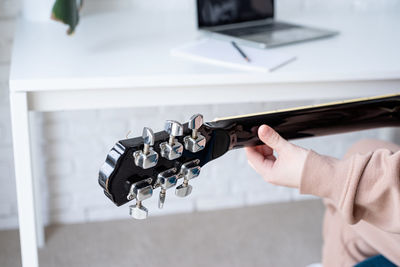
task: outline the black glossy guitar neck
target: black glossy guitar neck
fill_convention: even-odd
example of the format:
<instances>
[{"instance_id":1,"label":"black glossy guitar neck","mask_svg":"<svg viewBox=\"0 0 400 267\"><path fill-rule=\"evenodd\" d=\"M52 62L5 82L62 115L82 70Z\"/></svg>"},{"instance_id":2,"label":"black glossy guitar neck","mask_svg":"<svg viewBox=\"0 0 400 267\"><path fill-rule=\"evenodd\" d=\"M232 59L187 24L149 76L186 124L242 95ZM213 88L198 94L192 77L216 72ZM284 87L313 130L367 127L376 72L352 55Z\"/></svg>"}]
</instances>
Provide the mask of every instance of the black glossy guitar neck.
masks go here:
<instances>
[{"instance_id":1,"label":"black glossy guitar neck","mask_svg":"<svg viewBox=\"0 0 400 267\"><path fill-rule=\"evenodd\" d=\"M209 123L210 127L223 129L229 133L230 137L230 149L240 148L244 146L252 146L262 144L257 135L258 127L263 124L269 125L287 139L293 139L341 133L381 127L400 126L400 95L384 97L360 101L353 101L301 108L255 115L251 115L224 119Z\"/></svg>"}]
</instances>

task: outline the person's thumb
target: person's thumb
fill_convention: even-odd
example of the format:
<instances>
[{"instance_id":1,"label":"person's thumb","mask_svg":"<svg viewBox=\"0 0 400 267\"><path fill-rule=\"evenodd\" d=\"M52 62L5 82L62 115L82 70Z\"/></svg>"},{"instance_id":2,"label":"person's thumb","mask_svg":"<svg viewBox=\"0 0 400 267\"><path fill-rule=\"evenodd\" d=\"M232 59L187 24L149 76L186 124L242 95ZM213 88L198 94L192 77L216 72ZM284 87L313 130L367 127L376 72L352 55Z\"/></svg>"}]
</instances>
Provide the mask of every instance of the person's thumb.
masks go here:
<instances>
[{"instance_id":1,"label":"person's thumb","mask_svg":"<svg viewBox=\"0 0 400 267\"><path fill-rule=\"evenodd\" d=\"M280 151L278 150L284 149L289 143L289 142L280 136L275 130L270 127L266 125L263 125L259 127L258 131L258 135L261 141L263 142L270 147L278 152Z\"/></svg>"}]
</instances>

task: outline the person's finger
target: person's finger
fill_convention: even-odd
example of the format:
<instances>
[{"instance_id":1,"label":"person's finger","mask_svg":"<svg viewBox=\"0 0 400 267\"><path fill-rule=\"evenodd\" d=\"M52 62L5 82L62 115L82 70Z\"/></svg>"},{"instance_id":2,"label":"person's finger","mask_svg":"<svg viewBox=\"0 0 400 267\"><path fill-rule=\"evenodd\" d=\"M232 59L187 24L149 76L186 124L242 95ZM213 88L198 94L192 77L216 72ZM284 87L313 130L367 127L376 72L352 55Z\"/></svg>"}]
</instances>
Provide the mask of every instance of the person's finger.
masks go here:
<instances>
[{"instance_id":1,"label":"person's finger","mask_svg":"<svg viewBox=\"0 0 400 267\"><path fill-rule=\"evenodd\" d=\"M269 161L275 162L276 161L276 157L272 154L267 156L266 155L266 159L271 160Z\"/></svg>"},{"instance_id":2,"label":"person's finger","mask_svg":"<svg viewBox=\"0 0 400 267\"><path fill-rule=\"evenodd\" d=\"M260 154L264 157L264 161L266 159L272 161L272 162L276 161L276 157L273 154L273 149L265 145L260 145L262 146L250 147L245 148L247 152L247 149L251 149ZM251 166L254 168L254 167L252 164Z\"/></svg>"},{"instance_id":3,"label":"person's finger","mask_svg":"<svg viewBox=\"0 0 400 267\"><path fill-rule=\"evenodd\" d=\"M258 151L257 147L246 147L245 149L248 160L253 163L254 162L262 162L264 160L264 156ZM255 167L253 164L252 167Z\"/></svg>"},{"instance_id":4,"label":"person's finger","mask_svg":"<svg viewBox=\"0 0 400 267\"><path fill-rule=\"evenodd\" d=\"M262 173L267 169L271 168L271 167L273 163L268 156L268 158L266 157L258 151L256 147L247 147L245 148L248 160L250 164L257 172L261 174Z\"/></svg>"},{"instance_id":5,"label":"person's finger","mask_svg":"<svg viewBox=\"0 0 400 267\"><path fill-rule=\"evenodd\" d=\"M256 146L255 149L265 157L267 157L273 154L273 149L266 145L259 145L261 146Z\"/></svg>"},{"instance_id":6,"label":"person's finger","mask_svg":"<svg viewBox=\"0 0 400 267\"><path fill-rule=\"evenodd\" d=\"M287 141L278 134L275 130L270 127L266 125L262 125L258 130L258 134L261 141L263 142L268 146L275 150L279 153L280 150L285 147L290 143Z\"/></svg>"}]
</instances>

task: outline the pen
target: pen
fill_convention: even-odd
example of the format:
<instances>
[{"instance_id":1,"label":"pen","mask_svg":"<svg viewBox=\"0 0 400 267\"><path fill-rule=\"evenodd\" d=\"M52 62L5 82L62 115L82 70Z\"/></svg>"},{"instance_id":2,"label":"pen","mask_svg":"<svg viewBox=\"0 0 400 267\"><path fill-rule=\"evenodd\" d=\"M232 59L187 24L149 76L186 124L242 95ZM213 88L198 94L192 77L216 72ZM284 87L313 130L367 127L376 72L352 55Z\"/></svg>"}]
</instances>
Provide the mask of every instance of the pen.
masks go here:
<instances>
[{"instance_id":1,"label":"pen","mask_svg":"<svg viewBox=\"0 0 400 267\"><path fill-rule=\"evenodd\" d=\"M233 46L241 55L247 62L250 62L250 60L247 56L239 47L234 41L231 41L231 43Z\"/></svg>"}]
</instances>

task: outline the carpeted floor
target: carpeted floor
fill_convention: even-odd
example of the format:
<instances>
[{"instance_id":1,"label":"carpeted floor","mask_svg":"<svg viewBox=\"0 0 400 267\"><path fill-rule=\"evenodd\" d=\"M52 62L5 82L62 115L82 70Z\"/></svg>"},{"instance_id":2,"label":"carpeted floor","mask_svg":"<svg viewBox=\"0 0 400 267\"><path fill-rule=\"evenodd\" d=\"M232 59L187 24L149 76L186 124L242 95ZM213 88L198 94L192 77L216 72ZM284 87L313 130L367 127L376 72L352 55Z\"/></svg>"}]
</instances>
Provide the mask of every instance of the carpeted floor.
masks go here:
<instances>
[{"instance_id":1,"label":"carpeted floor","mask_svg":"<svg viewBox=\"0 0 400 267\"><path fill-rule=\"evenodd\" d=\"M315 200L299 202L272 204L217 211L156 217L152 217L144 221L128 220L69 225L59 225L51 226L46 229L46 247L40 250L40 266L63 267L87 266L106 267L144 266L148 267L159 266L216 266L220 267L249 266L301 266L320 261L321 247L321 223L323 212L322 202ZM18 233L14 231L0 231L0 266L8 267L21 266Z\"/></svg>"}]
</instances>

